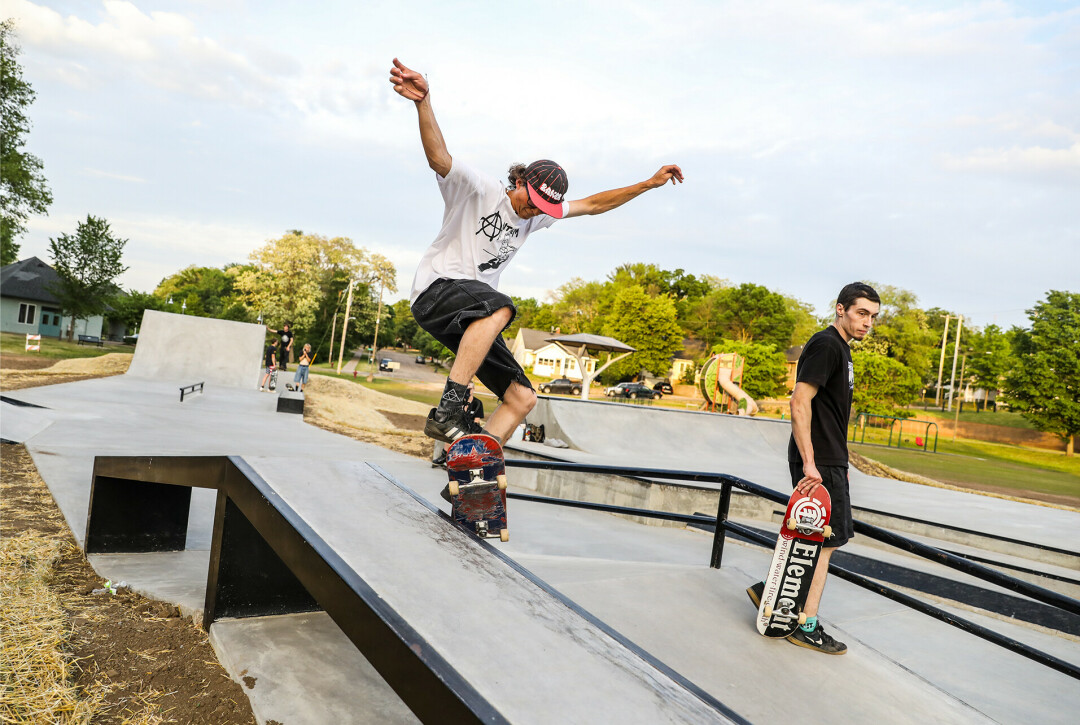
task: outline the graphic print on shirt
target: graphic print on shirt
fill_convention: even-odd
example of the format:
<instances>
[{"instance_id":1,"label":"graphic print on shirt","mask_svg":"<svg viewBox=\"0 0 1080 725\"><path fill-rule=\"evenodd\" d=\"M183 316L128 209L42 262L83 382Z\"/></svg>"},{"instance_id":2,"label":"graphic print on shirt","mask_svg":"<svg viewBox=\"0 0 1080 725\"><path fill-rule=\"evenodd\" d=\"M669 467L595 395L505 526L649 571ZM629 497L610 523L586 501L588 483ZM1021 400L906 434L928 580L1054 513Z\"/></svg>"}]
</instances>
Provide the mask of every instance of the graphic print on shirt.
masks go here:
<instances>
[{"instance_id":1,"label":"graphic print on shirt","mask_svg":"<svg viewBox=\"0 0 1080 725\"><path fill-rule=\"evenodd\" d=\"M854 389L854 374L853 363L849 361L847 364L848 368L848 375L849 391Z\"/></svg>"},{"instance_id":2,"label":"graphic print on shirt","mask_svg":"<svg viewBox=\"0 0 1080 725\"><path fill-rule=\"evenodd\" d=\"M504 263L513 255L517 248L510 246L510 240L518 238L519 229L511 224L503 222L500 212L496 211L489 215L479 219L479 228L475 233L476 235L483 234L490 241L498 245L497 253L485 249L486 254L492 255L492 259L478 265L478 270L482 272L500 267Z\"/></svg>"}]
</instances>

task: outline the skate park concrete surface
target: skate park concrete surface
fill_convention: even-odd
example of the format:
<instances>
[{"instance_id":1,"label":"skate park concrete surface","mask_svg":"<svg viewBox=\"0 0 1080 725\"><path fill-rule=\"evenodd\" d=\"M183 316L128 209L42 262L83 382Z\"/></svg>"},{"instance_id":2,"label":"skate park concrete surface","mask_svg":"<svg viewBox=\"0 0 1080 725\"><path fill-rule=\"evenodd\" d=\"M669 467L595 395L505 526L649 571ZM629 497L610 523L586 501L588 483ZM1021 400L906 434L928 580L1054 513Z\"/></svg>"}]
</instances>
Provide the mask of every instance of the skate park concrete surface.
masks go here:
<instances>
[{"instance_id":1,"label":"skate park concrete surface","mask_svg":"<svg viewBox=\"0 0 1080 725\"><path fill-rule=\"evenodd\" d=\"M178 386L201 380L197 354L186 368L150 377L128 375L8 392L0 413L0 436L25 444L80 544L85 537L94 456L243 456L356 569L510 722L775 722L802 711L827 722L1075 722L1080 692L1077 680L835 577L830 578L821 609L825 628L850 647L844 657L831 657L757 635L745 589L763 574L771 552L728 538L722 569L709 569L712 535L692 529L644 525L610 514L511 500L510 543L472 547L465 568L454 554L472 543L430 507L449 508L438 496L446 474L422 461L319 430L295 415L276 413L276 396L256 391L262 334L245 349L229 349L238 367L256 361L248 383L232 386L207 382L205 391L179 400ZM416 722L416 718L326 613L305 613L215 621L210 639L232 677L255 677L256 686L245 690L261 723ZM731 473L782 492L788 486L782 423L690 414L668 419L660 408L543 399L529 422L550 414L548 434L575 446L564 449L518 441L508 445L507 456L542 455L563 459ZM979 530L1003 528L1009 536L1063 546L1080 521L1074 512L877 479L851 473L855 504ZM151 554L91 554L97 572L199 616L205 598L215 491L194 488L186 550ZM936 602L949 611L1079 666L1078 639L950 602ZM459 607L480 608L495 622L498 667L486 667L471 654L476 641L456 630ZM559 609L539 590L530 595L488 550L493 547L604 625ZM206 353L226 343L201 326L188 348ZM535 474L510 468L511 490L536 492ZM733 719L678 684L687 681L734 712ZM666 667L659 673L647 657L628 657L624 639ZM1041 563L1075 577L1071 565ZM871 556L891 555L866 545Z\"/></svg>"}]
</instances>

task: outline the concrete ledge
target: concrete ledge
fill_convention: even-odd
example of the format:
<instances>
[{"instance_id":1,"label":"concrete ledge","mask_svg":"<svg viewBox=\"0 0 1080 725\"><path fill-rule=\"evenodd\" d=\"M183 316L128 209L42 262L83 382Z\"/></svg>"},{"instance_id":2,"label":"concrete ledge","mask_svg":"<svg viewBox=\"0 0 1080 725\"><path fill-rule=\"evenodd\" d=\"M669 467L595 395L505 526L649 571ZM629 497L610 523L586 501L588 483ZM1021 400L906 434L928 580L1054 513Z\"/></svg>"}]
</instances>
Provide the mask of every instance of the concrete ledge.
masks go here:
<instances>
[{"instance_id":1,"label":"concrete ledge","mask_svg":"<svg viewBox=\"0 0 1080 725\"><path fill-rule=\"evenodd\" d=\"M279 388L279 393L277 401L276 411L303 415L304 411L305 399L304 393L297 391L289 391L284 388Z\"/></svg>"}]
</instances>

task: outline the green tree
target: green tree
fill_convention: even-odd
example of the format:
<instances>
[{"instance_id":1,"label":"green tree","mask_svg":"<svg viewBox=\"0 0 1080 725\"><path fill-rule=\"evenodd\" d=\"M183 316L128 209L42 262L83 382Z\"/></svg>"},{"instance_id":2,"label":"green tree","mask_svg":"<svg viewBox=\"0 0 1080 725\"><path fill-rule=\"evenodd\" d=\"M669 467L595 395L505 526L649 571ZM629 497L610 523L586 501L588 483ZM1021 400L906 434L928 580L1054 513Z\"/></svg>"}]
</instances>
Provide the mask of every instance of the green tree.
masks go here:
<instances>
[{"instance_id":1,"label":"green tree","mask_svg":"<svg viewBox=\"0 0 1080 725\"><path fill-rule=\"evenodd\" d=\"M1047 293L1046 299L1028 311L1031 329L1014 331L1014 348L1017 358L1015 366L1007 376L1005 385L1011 406L1019 411L1040 430L1054 433L1066 441L1068 456L1075 454L1075 437L1080 431L1080 294L1053 290Z\"/></svg>"},{"instance_id":2,"label":"green tree","mask_svg":"<svg viewBox=\"0 0 1080 725\"><path fill-rule=\"evenodd\" d=\"M907 417L911 415L903 409L912 403L919 395L921 388L921 382L917 374L899 361L874 352L862 351L852 351L855 382L853 392L852 413L867 412L875 414Z\"/></svg>"},{"instance_id":3,"label":"green tree","mask_svg":"<svg viewBox=\"0 0 1080 725\"><path fill-rule=\"evenodd\" d=\"M228 265L223 269L208 267L199 267L192 265L162 280L153 293L162 300L173 299L175 306L179 306L182 300L187 303L186 314L213 317L223 317L226 310L240 302L234 284L236 275L230 271L239 265Z\"/></svg>"},{"instance_id":4,"label":"green tree","mask_svg":"<svg viewBox=\"0 0 1080 725\"><path fill-rule=\"evenodd\" d=\"M107 220L88 215L85 222L78 222L75 235L63 234L49 243L54 268L59 278L59 285L50 290L57 298L62 311L72 317L68 332L68 341L73 338L75 320L105 313L111 301L120 291L114 280L128 268L121 265L122 251L128 240L114 238Z\"/></svg>"},{"instance_id":5,"label":"green tree","mask_svg":"<svg viewBox=\"0 0 1080 725\"><path fill-rule=\"evenodd\" d=\"M892 286L872 283L881 298L881 310L872 332L864 342L853 344L852 349L877 352L896 360L914 372L922 383L936 382L936 375L941 328L934 329L931 325L931 317L927 312L917 307L918 299L912 292Z\"/></svg>"},{"instance_id":6,"label":"green tree","mask_svg":"<svg viewBox=\"0 0 1080 725\"><path fill-rule=\"evenodd\" d=\"M973 379L976 386L988 390L1000 390L1006 375L1014 368L1015 362L1009 336L996 325L990 324L982 331L971 334L968 339L970 350L967 360L967 374Z\"/></svg>"},{"instance_id":7,"label":"green tree","mask_svg":"<svg viewBox=\"0 0 1080 725\"><path fill-rule=\"evenodd\" d=\"M131 290L124 294L118 294L110 303L111 308L106 315L111 323L121 323L127 331L132 331L141 323L145 309L160 310L166 310L166 305L159 297L152 293L147 293Z\"/></svg>"},{"instance_id":8,"label":"green tree","mask_svg":"<svg viewBox=\"0 0 1080 725\"><path fill-rule=\"evenodd\" d=\"M616 296L601 334L611 337L637 349L636 353L614 364L601 374L604 381L615 381L627 379L645 368L655 374L666 374L670 368L672 355L682 348L682 336L673 301L667 296L649 297L640 286L634 285L622 288Z\"/></svg>"},{"instance_id":9,"label":"green tree","mask_svg":"<svg viewBox=\"0 0 1080 725\"><path fill-rule=\"evenodd\" d=\"M712 348L712 354L730 353L734 352L744 358L744 371L740 386L751 398L760 399L776 397L786 393L787 364L785 354L773 344L760 343L723 339Z\"/></svg>"},{"instance_id":10,"label":"green tree","mask_svg":"<svg viewBox=\"0 0 1080 725\"><path fill-rule=\"evenodd\" d=\"M0 267L17 261L20 245L15 241L26 231L26 222L31 214L46 214L53 198L43 173L43 163L39 158L25 151L25 137L29 132L31 124L25 113L37 96L29 83L23 80L21 67L17 60L21 49L14 43L14 21L9 19L0 23Z\"/></svg>"},{"instance_id":11,"label":"green tree","mask_svg":"<svg viewBox=\"0 0 1080 725\"><path fill-rule=\"evenodd\" d=\"M737 287L722 290L718 299L719 310L717 323L725 338L773 345L782 350L790 346L797 319L783 296L754 283L745 283Z\"/></svg>"}]
</instances>

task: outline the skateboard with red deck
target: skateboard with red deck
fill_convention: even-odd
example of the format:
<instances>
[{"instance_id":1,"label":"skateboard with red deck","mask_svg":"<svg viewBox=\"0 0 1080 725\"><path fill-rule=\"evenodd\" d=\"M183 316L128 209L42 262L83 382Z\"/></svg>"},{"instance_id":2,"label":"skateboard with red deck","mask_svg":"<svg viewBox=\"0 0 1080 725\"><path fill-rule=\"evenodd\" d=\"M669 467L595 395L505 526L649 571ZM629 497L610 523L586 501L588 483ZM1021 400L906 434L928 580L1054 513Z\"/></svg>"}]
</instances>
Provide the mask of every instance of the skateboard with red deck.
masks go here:
<instances>
[{"instance_id":1,"label":"skateboard with red deck","mask_svg":"<svg viewBox=\"0 0 1080 725\"><path fill-rule=\"evenodd\" d=\"M782 638L793 634L801 623L805 622L805 615L801 610L805 603L824 540L833 536L829 524L831 513L831 498L824 486L819 485L810 496L796 491L791 495L764 584L756 624L759 633L767 637Z\"/></svg>"},{"instance_id":2,"label":"skateboard with red deck","mask_svg":"<svg viewBox=\"0 0 1080 725\"><path fill-rule=\"evenodd\" d=\"M456 440L446 451L446 466L449 477L449 492L452 498L452 516L455 522L483 538L498 537L504 542L508 541L506 502L506 490L505 463L502 447L493 437L483 434L464 436Z\"/></svg>"}]
</instances>

